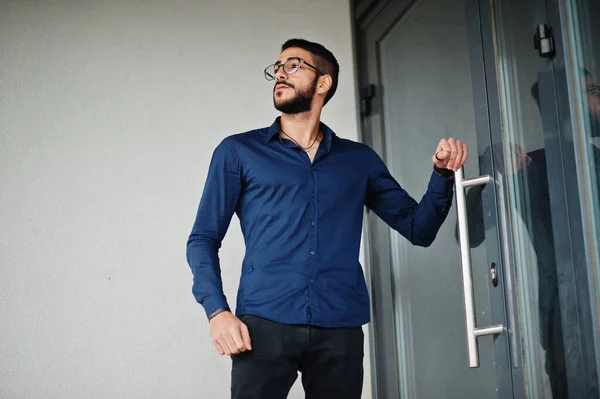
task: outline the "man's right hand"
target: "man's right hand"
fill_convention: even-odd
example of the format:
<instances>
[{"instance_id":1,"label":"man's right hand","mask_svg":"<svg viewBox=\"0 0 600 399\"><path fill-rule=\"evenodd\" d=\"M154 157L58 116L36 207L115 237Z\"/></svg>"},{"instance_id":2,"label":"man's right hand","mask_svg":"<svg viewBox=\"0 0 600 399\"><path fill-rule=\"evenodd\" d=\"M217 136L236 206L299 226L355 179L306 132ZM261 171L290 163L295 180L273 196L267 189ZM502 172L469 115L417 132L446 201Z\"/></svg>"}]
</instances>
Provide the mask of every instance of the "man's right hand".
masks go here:
<instances>
[{"instance_id":1,"label":"man's right hand","mask_svg":"<svg viewBox=\"0 0 600 399\"><path fill-rule=\"evenodd\" d=\"M210 330L213 343L220 354L225 355L237 354L251 349L251 342L248 329L245 324L229 311L225 311L217 315L210 320Z\"/></svg>"}]
</instances>

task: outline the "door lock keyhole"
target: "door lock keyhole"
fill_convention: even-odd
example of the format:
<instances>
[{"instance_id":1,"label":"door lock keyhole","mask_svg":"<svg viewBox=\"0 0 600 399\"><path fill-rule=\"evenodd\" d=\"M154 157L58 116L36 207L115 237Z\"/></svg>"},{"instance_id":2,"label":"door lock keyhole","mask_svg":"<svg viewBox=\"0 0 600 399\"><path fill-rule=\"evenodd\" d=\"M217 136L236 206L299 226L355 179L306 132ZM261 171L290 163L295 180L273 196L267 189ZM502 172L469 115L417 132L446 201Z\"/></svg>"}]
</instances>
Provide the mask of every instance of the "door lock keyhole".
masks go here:
<instances>
[{"instance_id":1,"label":"door lock keyhole","mask_svg":"<svg viewBox=\"0 0 600 399\"><path fill-rule=\"evenodd\" d=\"M491 278L492 283L494 287L497 287L498 283L498 278L497 267L495 262L492 262L490 270Z\"/></svg>"}]
</instances>

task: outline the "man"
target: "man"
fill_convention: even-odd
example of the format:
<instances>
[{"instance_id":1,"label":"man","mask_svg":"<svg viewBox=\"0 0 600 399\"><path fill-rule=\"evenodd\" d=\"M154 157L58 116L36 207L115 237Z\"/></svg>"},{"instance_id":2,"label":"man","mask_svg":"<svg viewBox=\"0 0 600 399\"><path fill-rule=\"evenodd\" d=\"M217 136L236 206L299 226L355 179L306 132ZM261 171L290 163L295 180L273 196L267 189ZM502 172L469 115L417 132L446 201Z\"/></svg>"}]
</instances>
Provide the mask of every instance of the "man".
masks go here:
<instances>
[{"instance_id":1,"label":"man","mask_svg":"<svg viewBox=\"0 0 600 399\"><path fill-rule=\"evenodd\" d=\"M277 62L265 69L265 78L274 81L273 99L275 108L283 114L269 127L227 137L215 150L194 226L188 241L188 261L194 275L193 293L208 315L213 343L220 354L233 355L231 398L285 398L300 371L307 398L360 398L363 379L363 325L369 321L369 298L361 266L358 260L364 205L368 207L415 245L427 246L432 243L451 206L453 172L462 166L468 155L466 144L452 138L441 140L432 158L434 166L428 191L418 204L395 181L377 154L367 146L340 138L320 120L321 108L334 96L338 82L339 65L333 54L320 44L298 39L286 41ZM222 289L218 256L218 250L234 213L238 214L246 245L235 315L231 313Z\"/></svg>"}]
</instances>

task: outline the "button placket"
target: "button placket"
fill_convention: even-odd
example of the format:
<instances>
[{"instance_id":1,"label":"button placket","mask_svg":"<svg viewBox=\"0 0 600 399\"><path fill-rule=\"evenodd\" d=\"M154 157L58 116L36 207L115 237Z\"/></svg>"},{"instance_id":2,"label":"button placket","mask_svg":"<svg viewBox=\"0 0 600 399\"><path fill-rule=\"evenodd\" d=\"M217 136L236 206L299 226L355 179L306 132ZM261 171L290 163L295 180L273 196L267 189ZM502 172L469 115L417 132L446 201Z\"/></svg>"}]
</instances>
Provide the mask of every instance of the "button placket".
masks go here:
<instances>
[{"instance_id":1,"label":"button placket","mask_svg":"<svg viewBox=\"0 0 600 399\"><path fill-rule=\"evenodd\" d=\"M310 301L308 305L310 309L312 320L316 321L318 317L318 299L315 290L315 284L317 272L317 238L318 216L318 198L317 194L318 190L318 185L317 172L314 163L310 171L310 195L309 199L310 205L310 214L308 219L309 225L309 258L308 262L309 266L307 275L308 279L310 295Z\"/></svg>"}]
</instances>

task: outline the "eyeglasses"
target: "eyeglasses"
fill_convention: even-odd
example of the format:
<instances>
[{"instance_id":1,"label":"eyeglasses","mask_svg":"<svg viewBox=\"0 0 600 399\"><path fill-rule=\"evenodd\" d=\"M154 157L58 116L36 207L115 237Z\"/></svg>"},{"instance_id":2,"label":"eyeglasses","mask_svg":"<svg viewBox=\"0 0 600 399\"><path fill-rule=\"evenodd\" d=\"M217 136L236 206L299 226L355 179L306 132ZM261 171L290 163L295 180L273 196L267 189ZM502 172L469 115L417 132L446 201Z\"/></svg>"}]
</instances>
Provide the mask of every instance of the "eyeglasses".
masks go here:
<instances>
[{"instance_id":1,"label":"eyeglasses","mask_svg":"<svg viewBox=\"0 0 600 399\"><path fill-rule=\"evenodd\" d=\"M277 74L282 67L284 72L288 75L294 74L299 70L301 65L304 64L309 67L315 70L319 75L326 75L321 71L301 58L293 57L288 59L283 63L276 63L268 66L264 71L264 75L266 80L270 81L275 79Z\"/></svg>"},{"instance_id":2,"label":"eyeglasses","mask_svg":"<svg viewBox=\"0 0 600 399\"><path fill-rule=\"evenodd\" d=\"M591 85L586 89L587 94L590 95L599 95L600 93L600 86L595 84Z\"/></svg>"}]
</instances>

